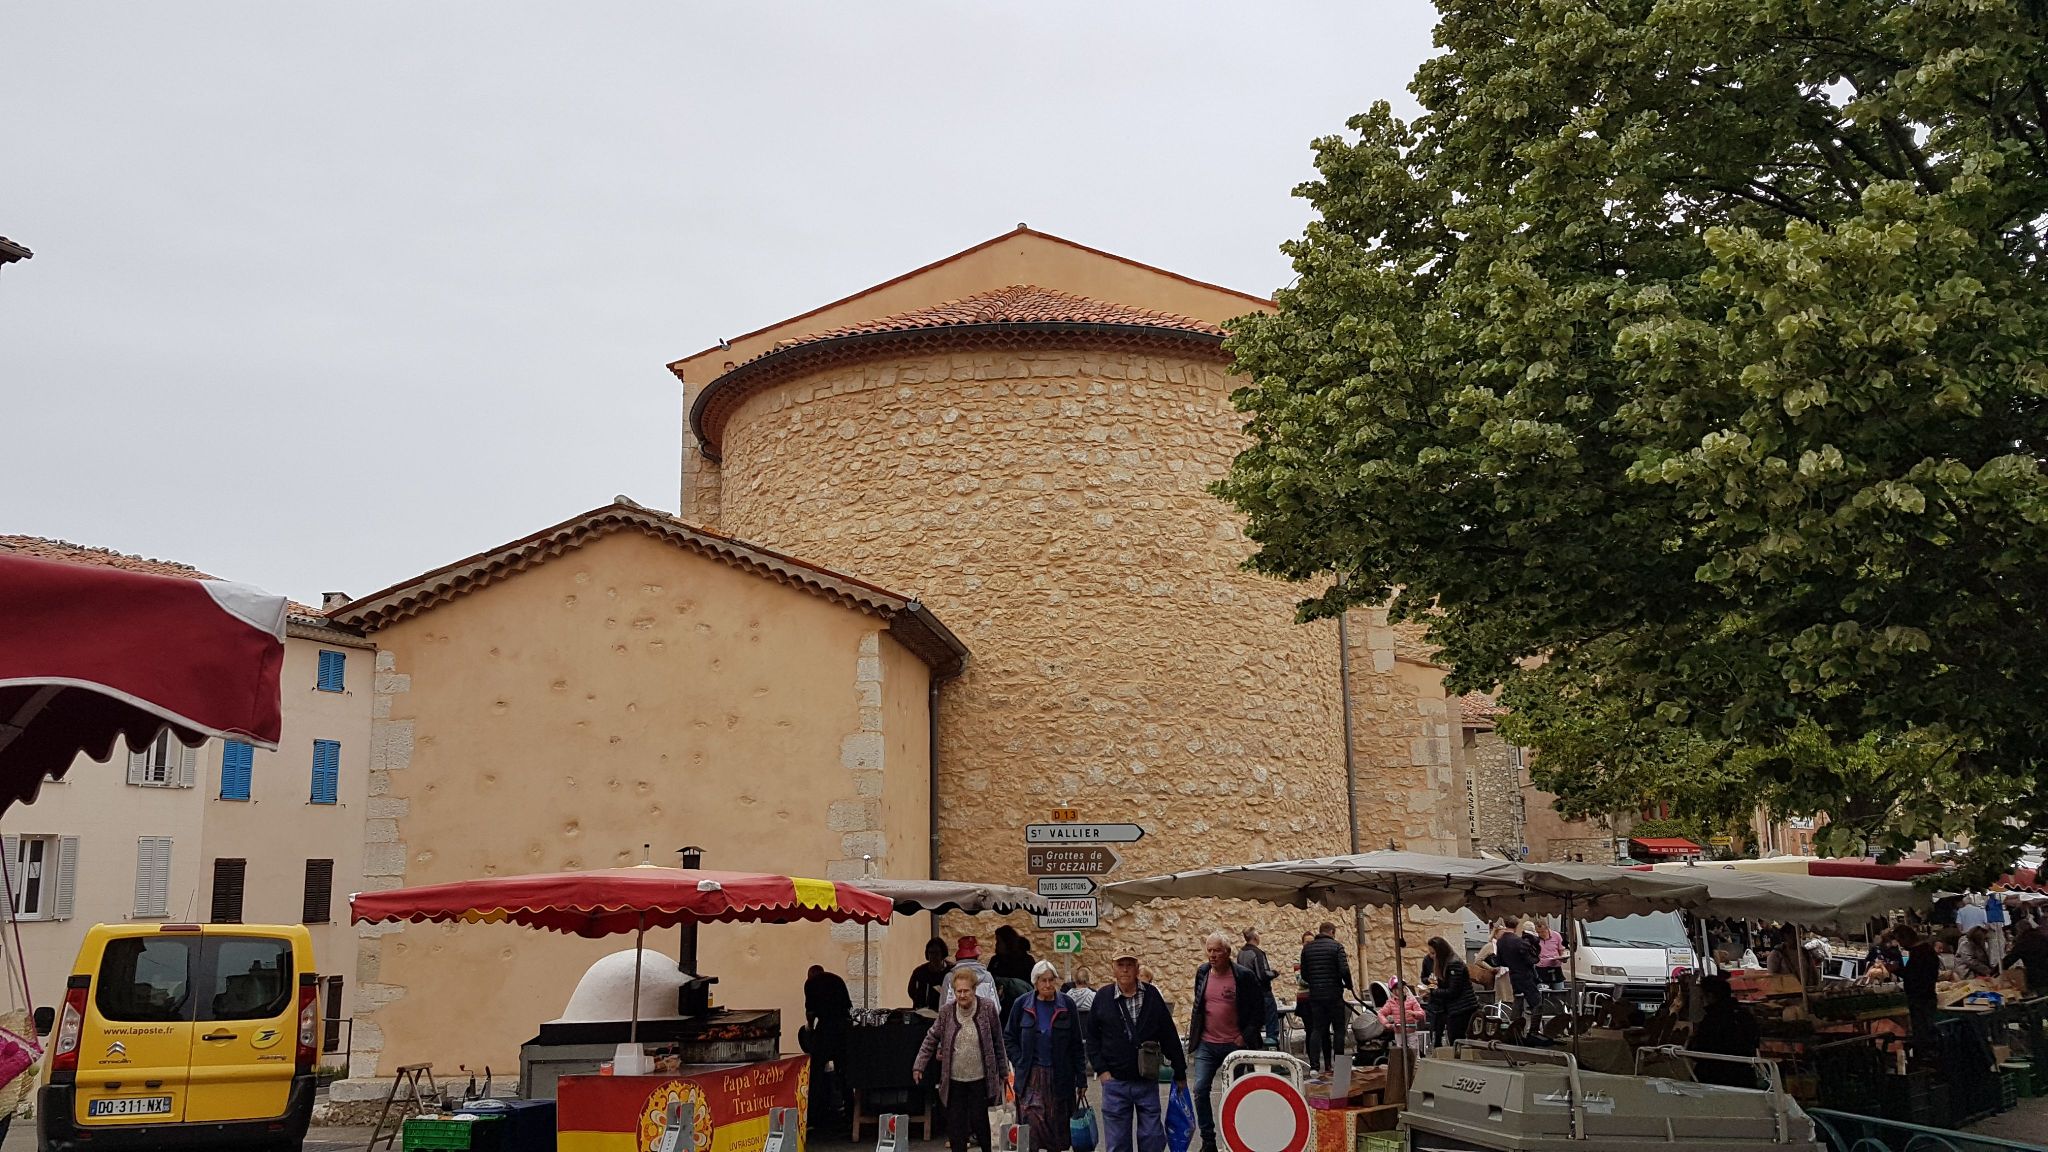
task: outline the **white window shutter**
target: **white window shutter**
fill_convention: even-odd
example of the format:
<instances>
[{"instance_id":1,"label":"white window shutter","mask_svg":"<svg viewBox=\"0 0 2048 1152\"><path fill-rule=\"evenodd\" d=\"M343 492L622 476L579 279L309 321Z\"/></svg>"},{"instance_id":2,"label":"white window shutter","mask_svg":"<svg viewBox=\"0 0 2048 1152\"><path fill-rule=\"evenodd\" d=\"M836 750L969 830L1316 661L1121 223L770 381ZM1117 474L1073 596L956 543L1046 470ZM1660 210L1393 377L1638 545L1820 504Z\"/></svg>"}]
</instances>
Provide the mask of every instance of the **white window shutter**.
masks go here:
<instances>
[{"instance_id":1,"label":"white window shutter","mask_svg":"<svg viewBox=\"0 0 2048 1152\"><path fill-rule=\"evenodd\" d=\"M131 751L128 758L128 783L132 785L143 785L147 783L147 772L150 750L146 748L141 752Z\"/></svg>"},{"instance_id":2,"label":"white window shutter","mask_svg":"<svg viewBox=\"0 0 2048 1152\"><path fill-rule=\"evenodd\" d=\"M155 884L152 894L154 908L158 916L167 916L174 838L164 837L158 840L157 864L154 878Z\"/></svg>"},{"instance_id":3,"label":"white window shutter","mask_svg":"<svg viewBox=\"0 0 2048 1152\"><path fill-rule=\"evenodd\" d=\"M179 743L176 785L182 788L193 788L195 784L197 749Z\"/></svg>"},{"instance_id":4,"label":"white window shutter","mask_svg":"<svg viewBox=\"0 0 2048 1152\"><path fill-rule=\"evenodd\" d=\"M16 894L20 889L22 866L20 858L20 837L15 834L0 835L0 852L4 852L6 875L11 886L6 895L7 907L11 913L16 907Z\"/></svg>"},{"instance_id":5,"label":"white window shutter","mask_svg":"<svg viewBox=\"0 0 2048 1152\"><path fill-rule=\"evenodd\" d=\"M138 843L132 914L137 917L149 916L151 907L152 874L154 855L154 837L140 837Z\"/></svg>"},{"instance_id":6,"label":"white window shutter","mask_svg":"<svg viewBox=\"0 0 2048 1152\"><path fill-rule=\"evenodd\" d=\"M73 916L75 878L79 846L79 838L75 836L60 837L54 895L51 905L51 919L68 920Z\"/></svg>"}]
</instances>

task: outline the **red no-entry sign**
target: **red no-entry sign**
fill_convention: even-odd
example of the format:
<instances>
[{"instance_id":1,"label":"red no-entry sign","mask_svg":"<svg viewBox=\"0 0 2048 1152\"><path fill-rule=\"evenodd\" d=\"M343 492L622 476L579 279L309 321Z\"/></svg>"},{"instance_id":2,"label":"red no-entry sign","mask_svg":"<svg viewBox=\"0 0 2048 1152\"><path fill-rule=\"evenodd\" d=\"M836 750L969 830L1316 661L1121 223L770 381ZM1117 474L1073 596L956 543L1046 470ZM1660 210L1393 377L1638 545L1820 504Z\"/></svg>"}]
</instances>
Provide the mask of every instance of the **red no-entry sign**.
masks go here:
<instances>
[{"instance_id":1,"label":"red no-entry sign","mask_svg":"<svg viewBox=\"0 0 2048 1152\"><path fill-rule=\"evenodd\" d=\"M1230 1084L1224 1095L1218 1119L1219 1135L1229 1152L1304 1152L1311 1135L1309 1108L1301 1092L1287 1079L1272 1073L1251 1073Z\"/></svg>"}]
</instances>

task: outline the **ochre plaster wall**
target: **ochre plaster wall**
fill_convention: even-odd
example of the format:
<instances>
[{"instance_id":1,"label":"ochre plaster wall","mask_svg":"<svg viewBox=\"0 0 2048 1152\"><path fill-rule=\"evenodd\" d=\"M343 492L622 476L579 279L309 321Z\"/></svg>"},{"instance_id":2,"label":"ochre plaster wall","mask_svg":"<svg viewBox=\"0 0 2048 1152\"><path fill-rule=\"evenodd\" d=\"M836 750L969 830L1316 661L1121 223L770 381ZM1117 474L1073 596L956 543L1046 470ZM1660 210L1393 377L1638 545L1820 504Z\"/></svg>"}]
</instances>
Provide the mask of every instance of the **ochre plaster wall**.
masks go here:
<instances>
[{"instance_id":1,"label":"ochre plaster wall","mask_svg":"<svg viewBox=\"0 0 2048 1152\"><path fill-rule=\"evenodd\" d=\"M849 366L767 388L740 407L726 427L722 530L921 596L975 653L964 675L941 689L941 874L952 878L1027 883L1023 826L1070 802L1089 820L1135 820L1149 829L1145 841L1121 849L1124 877L1208 864L1340 852L1348 846L1335 624L1295 625L1296 589L1241 570L1250 549L1234 512L1206 492L1244 442L1224 366L1214 360L1080 350L941 356ZM1293 935L1318 915L1205 905L1140 907L1090 935L1091 962L1116 943L1136 946L1176 989L1200 961L1199 935L1218 925L1262 924L1277 959L1291 963ZM987 918L947 926L987 937L995 925Z\"/></svg>"},{"instance_id":2,"label":"ochre plaster wall","mask_svg":"<svg viewBox=\"0 0 2048 1152\"><path fill-rule=\"evenodd\" d=\"M815 875L841 874L871 846L885 875L923 875L925 839L894 830L924 828L922 754L899 766L888 755L892 740L922 746L926 668L900 651L875 618L631 531L618 531L378 632L378 727L369 788L373 828L364 863L367 887L382 888L509 874L637 864L647 842L656 863L673 864L678 846L703 845L708 867ZM630 937L592 942L506 925L363 927L353 1077L387 1076L397 1063L516 1067L517 1046L562 1010L581 972L599 955L631 947ZM858 998L859 939L825 925L706 926L701 935L701 969L720 978L720 1004L783 1009L786 1048L794 1047L805 967L818 962L846 974ZM884 980L906 980L919 943L913 931L888 942ZM650 933L649 946L674 953L675 931ZM878 790L890 817L877 829L868 814Z\"/></svg>"}]
</instances>

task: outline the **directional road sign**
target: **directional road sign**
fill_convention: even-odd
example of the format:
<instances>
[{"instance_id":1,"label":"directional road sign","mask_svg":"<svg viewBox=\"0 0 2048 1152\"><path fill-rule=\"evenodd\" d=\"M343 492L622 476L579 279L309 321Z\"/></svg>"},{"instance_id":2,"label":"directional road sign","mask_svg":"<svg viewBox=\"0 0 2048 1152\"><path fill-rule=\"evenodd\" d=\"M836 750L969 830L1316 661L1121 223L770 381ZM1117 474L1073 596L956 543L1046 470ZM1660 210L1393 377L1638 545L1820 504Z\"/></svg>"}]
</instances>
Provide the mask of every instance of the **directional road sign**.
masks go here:
<instances>
[{"instance_id":1,"label":"directional road sign","mask_svg":"<svg viewBox=\"0 0 2048 1152\"><path fill-rule=\"evenodd\" d=\"M1087 876L1049 876L1037 878L1036 889L1039 895L1049 897L1070 897L1093 896L1097 889L1096 881Z\"/></svg>"},{"instance_id":2,"label":"directional road sign","mask_svg":"<svg viewBox=\"0 0 2048 1152\"><path fill-rule=\"evenodd\" d=\"M1056 954L1079 954L1083 949L1083 940L1082 933L1078 931L1060 931L1054 933L1053 942L1053 949Z\"/></svg>"},{"instance_id":3,"label":"directional road sign","mask_svg":"<svg viewBox=\"0 0 2048 1152\"><path fill-rule=\"evenodd\" d=\"M1097 901L1095 897L1059 897L1047 899L1048 911L1037 915L1037 925L1043 929L1057 929L1094 928L1098 926Z\"/></svg>"},{"instance_id":4,"label":"directional road sign","mask_svg":"<svg viewBox=\"0 0 2048 1152\"><path fill-rule=\"evenodd\" d=\"M1027 844L1059 844L1063 845L1088 844L1128 843L1140 840L1145 834L1139 825L1128 823L1053 823L1027 825Z\"/></svg>"},{"instance_id":5,"label":"directional road sign","mask_svg":"<svg viewBox=\"0 0 2048 1152\"><path fill-rule=\"evenodd\" d=\"M1081 847L1032 847L1027 850L1027 874L1035 876L1105 876L1118 867L1121 861L1112 848L1101 845L1090 845Z\"/></svg>"}]
</instances>

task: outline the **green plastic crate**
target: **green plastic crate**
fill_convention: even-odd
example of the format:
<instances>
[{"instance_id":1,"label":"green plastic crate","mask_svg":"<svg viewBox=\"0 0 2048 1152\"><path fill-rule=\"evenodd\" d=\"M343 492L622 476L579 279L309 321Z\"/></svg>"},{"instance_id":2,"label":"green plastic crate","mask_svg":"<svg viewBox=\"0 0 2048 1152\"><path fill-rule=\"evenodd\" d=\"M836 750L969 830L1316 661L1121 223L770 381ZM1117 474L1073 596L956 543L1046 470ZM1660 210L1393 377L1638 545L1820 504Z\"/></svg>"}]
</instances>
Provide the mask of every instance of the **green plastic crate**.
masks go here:
<instances>
[{"instance_id":1,"label":"green plastic crate","mask_svg":"<svg viewBox=\"0 0 2048 1152\"><path fill-rule=\"evenodd\" d=\"M483 1117L471 1119L450 1119L414 1117L404 1121L401 1138L403 1151L452 1149L466 1150L496 1147L496 1142L486 1133L502 1121L497 1117Z\"/></svg>"},{"instance_id":2,"label":"green plastic crate","mask_svg":"<svg viewBox=\"0 0 2048 1152\"><path fill-rule=\"evenodd\" d=\"M1407 1138L1405 1133L1394 1132L1362 1133L1358 1141L1358 1152L1407 1152Z\"/></svg>"},{"instance_id":3,"label":"green plastic crate","mask_svg":"<svg viewBox=\"0 0 2048 1152\"><path fill-rule=\"evenodd\" d=\"M2010 1076L2014 1079L2017 1092L2022 1097L2032 1097L2040 1095L2041 1082L2038 1069L2031 1061L2009 1061L1999 1066L1999 1071L2002 1077Z\"/></svg>"}]
</instances>

